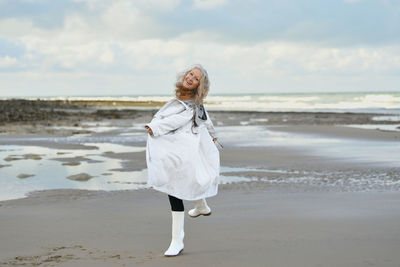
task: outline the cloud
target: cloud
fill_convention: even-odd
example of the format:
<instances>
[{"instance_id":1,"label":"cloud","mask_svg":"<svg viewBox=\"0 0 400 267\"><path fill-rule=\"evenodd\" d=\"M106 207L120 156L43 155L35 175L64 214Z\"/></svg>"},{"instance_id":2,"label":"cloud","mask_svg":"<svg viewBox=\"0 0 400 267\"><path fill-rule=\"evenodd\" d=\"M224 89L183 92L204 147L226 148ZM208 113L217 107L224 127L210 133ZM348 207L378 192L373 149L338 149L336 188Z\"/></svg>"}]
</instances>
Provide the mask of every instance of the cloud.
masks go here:
<instances>
[{"instance_id":1,"label":"cloud","mask_svg":"<svg viewBox=\"0 0 400 267\"><path fill-rule=\"evenodd\" d=\"M181 0L135 0L135 4L139 9L150 10L155 10L163 12L170 12L177 8L181 2Z\"/></svg>"},{"instance_id":2,"label":"cloud","mask_svg":"<svg viewBox=\"0 0 400 267\"><path fill-rule=\"evenodd\" d=\"M122 0L109 1L101 0L73 0L73 5L59 13L60 23L52 27L38 23L38 17L46 15L42 13L29 16L25 14L12 17L0 17L0 66L7 75L1 75L2 83L9 88L25 88L48 89L50 93L57 94L62 91L50 91L54 87L69 93L68 88L76 88L76 93L100 92L113 94L125 92L159 92L160 88L172 86L175 73L194 63L201 63L208 69L215 85L223 92L239 92L250 83L251 90L265 90L265 84L275 82L276 87L299 88L299 83L314 89L322 85L315 80L332 80L331 88L335 87L335 81L352 80L363 80L365 86L370 86L382 76L388 81L393 81L400 76L400 45L396 41L398 24L376 21L366 33L367 37L356 42L346 35L362 36L365 22L359 17L360 21L335 20L335 11L331 2L326 3L329 14L323 13L317 8L311 11L318 14L305 17L304 9L297 7L297 2L285 1L266 1L270 6L263 8L262 1L230 1L194 1L195 8L178 0L136 0L132 1ZM335 3L340 7L347 7L345 16L349 19L355 6L340 1ZM375 24L389 25L381 31L376 31ZM360 1L360 6L365 9L368 3ZM390 22L396 22L398 17L392 17ZM224 5L224 13L217 8ZM376 38L380 34L389 38ZM196 14L196 20L190 23ZM396 88L389 84L387 88ZM106 88L117 88L110 91Z\"/></svg>"},{"instance_id":3,"label":"cloud","mask_svg":"<svg viewBox=\"0 0 400 267\"><path fill-rule=\"evenodd\" d=\"M370 75L395 72L400 70L400 46L389 46L376 48L354 47L341 48L333 47L321 47L317 45L288 42L266 42L255 44L222 44L205 41L201 42L184 38L175 38L170 40L154 39L114 42L106 42L93 40L89 42L76 43L59 41L58 39L47 41L31 39L27 46L32 53L41 55L44 59L43 64L51 69L54 66L60 66L77 72L86 71L101 71L108 68L123 67L125 72L136 71L146 71L184 68L188 64L205 62L209 65L229 71L235 76L253 79L260 77L293 75L297 76L308 75Z\"/></svg>"},{"instance_id":4,"label":"cloud","mask_svg":"<svg viewBox=\"0 0 400 267\"><path fill-rule=\"evenodd\" d=\"M59 68L77 72L98 72L117 69L126 72L137 70L150 70L156 68L164 70L171 66L175 69L183 68L187 64L203 61L223 69L230 68L234 74L243 77L254 78L258 75L309 75L313 74L324 75L336 74L345 75L354 74L389 73L396 72L400 67L400 50L398 46L392 45L374 47L356 46L343 47L323 45L317 43L289 41L267 41L254 43L219 41L225 37L219 33L205 30L189 32L167 39L153 37L160 28L155 22L143 15L141 11L123 1L116 1L94 20L79 14L71 14L65 18L62 29L44 30L34 26L29 20L7 19L0 21L0 30L8 34L9 38L14 38L25 47L26 53L22 61L25 67L38 68L48 71L58 71Z\"/></svg>"},{"instance_id":5,"label":"cloud","mask_svg":"<svg viewBox=\"0 0 400 267\"><path fill-rule=\"evenodd\" d=\"M180 35L198 31L212 31L221 35L219 42L250 42L254 43L268 41L305 41L344 46L366 44L392 44L400 42L400 17L398 16L399 6L394 0L366 1L361 0L356 4L349 4L343 1L327 1L322 4L317 0L312 0L305 2L290 0L281 1L271 0L261 1L257 0L241 1L215 0L195 0L185 2L181 0L65 0L54 1L44 0L37 4L27 3L20 0L15 0L12 5L6 2L0 5L0 10L8 10L0 14L0 19L10 18L18 21L23 20L28 21L37 28L44 30L62 30L64 23L68 17L79 16L88 24L91 30L91 35L98 33L96 38L125 38L148 39L157 38L170 39Z\"/></svg>"},{"instance_id":6,"label":"cloud","mask_svg":"<svg viewBox=\"0 0 400 267\"><path fill-rule=\"evenodd\" d=\"M145 9L163 5L160 0L142 1L117 0L105 6L103 0L74 0L82 2L96 9L95 16L75 11L71 12L66 15L60 28L49 29L41 28L29 18L7 18L0 20L0 32L5 38L16 41L24 46L25 55L14 65L23 64L24 68L39 69L58 72L67 69L74 72L102 72L106 70L116 70L126 72L143 69L150 70L154 68L164 70L171 66L175 69L183 68L185 64L203 61L223 69L227 68L237 75L250 78L259 75L306 75L317 74L321 75L359 73L395 73L399 67L399 50L397 45L367 46L358 45L348 46L335 46L325 42L322 46L316 42L301 42L294 40L260 40L256 42L237 41L227 38L224 32L205 28L199 30L190 28L164 38L163 33L166 29L156 17L148 16ZM301 23L291 31L283 31L287 35L298 34L307 29L311 22ZM179 0L168 1L174 8L179 4ZM206 4L211 6L224 3L216 1ZM11 64L8 58L7 64Z\"/></svg>"},{"instance_id":7,"label":"cloud","mask_svg":"<svg viewBox=\"0 0 400 267\"><path fill-rule=\"evenodd\" d=\"M26 34L34 34L39 32L35 29L31 20L24 18L20 19L12 18L8 18L0 20L0 33L3 38L13 38L22 36Z\"/></svg>"},{"instance_id":8,"label":"cloud","mask_svg":"<svg viewBox=\"0 0 400 267\"><path fill-rule=\"evenodd\" d=\"M4 57L0 57L0 68L9 67L17 64L17 59L12 57L6 56Z\"/></svg>"},{"instance_id":9,"label":"cloud","mask_svg":"<svg viewBox=\"0 0 400 267\"><path fill-rule=\"evenodd\" d=\"M227 0L194 0L193 3L195 8L202 9L210 9L218 7L226 4L227 2Z\"/></svg>"},{"instance_id":10,"label":"cloud","mask_svg":"<svg viewBox=\"0 0 400 267\"><path fill-rule=\"evenodd\" d=\"M95 41L85 44L76 45L59 43L43 47L44 43L37 43L34 54L40 54L43 61L34 60L39 66L26 70L0 75L2 82L2 88L8 88L14 94L23 94L22 88L34 88L36 95L75 95L84 94L88 95L143 94L167 94L172 93L175 74L194 63L201 63L209 72L212 85L212 93L224 93L308 91L381 90L398 90L397 84L400 84L400 45L380 47L350 47L344 48L326 47L310 44L300 44L292 42L266 42L255 44L226 44L204 41L200 42L181 38L175 38L171 40L153 39L121 42L117 44ZM4 96L8 92L0 92ZM55 68L60 65L64 68ZM42 51L38 50L42 46Z\"/></svg>"},{"instance_id":11,"label":"cloud","mask_svg":"<svg viewBox=\"0 0 400 267\"><path fill-rule=\"evenodd\" d=\"M92 17L81 13L75 12L69 14L65 17L61 27L52 29L38 27L30 18L19 19L11 18L0 19L0 34L7 40L19 43L25 48L26 52L23 56L25 60L21 61L24 67L33 68L39 68L48 71L55 71L59 68L66 68L71 70L75 68L96 71L96 68L102 69L103 67L114 63L119 46L127 42L150 38L158 33L162 28L148 16L128 1L120 0L122 1L115 1L100 11L98 16ZM94 0L88 2L93 6L98 5L98 1ZM150 0L155 4L156 0Z\"/></svg>"},{"instance_id":12,"label":"cloud","mask_svg":"<svg viewBox=\"0 0 400 267\"><path fill-rule=\"evenodd\" d=\"M125 38L132 39L147 38L151 36L157 32L161 27L154 22L150 17L143 14L139 9L134 6L128 1L117 1L104 10L101 16L101 25L103 29L99 29L100 33L105 32L110 35L117 38Z\"/></svg>"},{"instance_id":13,"label":"cloud","mask_svg":"<svg viewBox=\"0 0 400 267\"><path fill-rule=\"evenodd\" d=\"M181 0L120 0L116 1L100 0L72 0L73 2L82 3L86 4L90 9L95 10L99 10L107 8L111 4L118 3L133 6L139 9L144 10L153 10L164 12L169 12L173 10L179 6Z\"/></svg>"}]
</instances>

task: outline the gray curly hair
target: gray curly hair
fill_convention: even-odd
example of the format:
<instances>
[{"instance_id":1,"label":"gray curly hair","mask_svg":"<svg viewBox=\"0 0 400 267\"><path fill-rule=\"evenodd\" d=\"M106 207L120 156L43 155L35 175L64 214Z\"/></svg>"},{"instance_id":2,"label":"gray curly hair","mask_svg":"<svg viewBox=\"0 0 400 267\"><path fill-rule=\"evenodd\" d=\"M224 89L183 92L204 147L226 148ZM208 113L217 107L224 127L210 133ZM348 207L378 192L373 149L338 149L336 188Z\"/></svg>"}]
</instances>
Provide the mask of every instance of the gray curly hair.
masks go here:
<instances>
[{"instance_id":1,"label":"gray curly hair","mask_svg":"<svg viewBox=\"0 0 400 267\"><path fill-rule=\"evenodd\" d=\"M208 74L206 70L199 64L196 64L182 72L178 73L177 78L175 85L176 88L175 91L176 98L180 96L184 90L183 85L183 80L189 72L193 69L198 69L201 71L202 75L199 85L193 92L192 96L194 101L196 105L200 105L203 100L207 95L209 91L210 83Z\"/></svg>"}]
</instances>

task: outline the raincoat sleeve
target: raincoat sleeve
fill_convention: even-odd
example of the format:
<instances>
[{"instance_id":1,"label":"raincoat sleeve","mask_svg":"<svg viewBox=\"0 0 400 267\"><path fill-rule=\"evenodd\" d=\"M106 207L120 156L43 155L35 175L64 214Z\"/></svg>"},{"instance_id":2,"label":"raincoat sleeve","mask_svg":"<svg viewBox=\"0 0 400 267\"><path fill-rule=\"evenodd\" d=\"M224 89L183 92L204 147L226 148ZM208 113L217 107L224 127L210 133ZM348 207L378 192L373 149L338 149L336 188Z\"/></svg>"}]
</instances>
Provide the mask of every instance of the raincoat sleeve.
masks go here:
<instances>
[{"instance_id":1,"label":"raincoat sleeve","mask_svg":"<svg viewBox=\"0 0 400 267\"><path fill-rule=\"evenodd\" d=\"M218 138L214 126L208 113L207 110L204 109L207 117L207 120L204 122L206 126L208 131L212 138Z\"/></svg>"},{"instance_id":2,"label":"raincoat sleeve","mask_svg":"<svg viewBox=\"0 0 400 267\"><path fill-rule=\"evenodd\" d=\"M193 116L193 111L190 109L184 109L182 110L177 110L177 113L171 114L167 116L155 116L151 122L145 125L149 127L150 127L153 133L153 136L160 136L176 130L183 126L187 123L191 121Z\"/></svg>"}]
</instances>

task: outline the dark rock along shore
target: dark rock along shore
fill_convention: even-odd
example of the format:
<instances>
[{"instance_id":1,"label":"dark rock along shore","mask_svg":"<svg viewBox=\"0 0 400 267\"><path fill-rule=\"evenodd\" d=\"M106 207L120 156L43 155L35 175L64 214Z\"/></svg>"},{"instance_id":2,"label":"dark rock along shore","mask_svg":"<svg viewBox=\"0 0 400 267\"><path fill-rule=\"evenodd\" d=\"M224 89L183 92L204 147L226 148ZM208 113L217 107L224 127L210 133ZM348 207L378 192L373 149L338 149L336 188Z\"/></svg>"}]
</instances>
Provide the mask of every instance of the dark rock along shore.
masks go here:
<instances>
[{"instance_id":1,"label":"dark rock along shore","mask_svg":"<svg viewBox=\"0 0 400 267\"><path fill-rule=\"evenodd\" d=\"M50 101L37 99L37 100L10 99L12 100L0 100L0 124L16 122L29 122L52 121L57 121L67 119L78 121L83 119L88 120L100 120L104 118L110 119L135 118L140 111L129 109L124 109L120 110L114 109L100 109L94 108L86 101L70 101L58 100Z\"/></svg>"},{"instance_id":2,"label":"dark rock along shore","mask_svg":"<svg viewBox=\"0 0 400 267\"><path fill-rule=\"evenodd\" d=\"M165 102L140 102L118 101L96 101L76 100L72 101L66 100L35 100L11 99L9 100L0 100L0 125L17 122L36 123L48 125L55 121L59 122L64 120L69 123L76 124L83 120L90 121L100 121L103 119L132 119L151 114L152 116ZM276 124L283 125L287 124L320 125L349 124L396 124L396 122L386 121L373 121L372 117L381 115L383 114L361 113L310 112L265 112L243 111L211 111L212 120L224 119L228 123L224 125L238 125L240 121L247 120L250 118L250 125L272 125ZM268 117L268 121L257 121L257 119L264 119ZM147 110L139 109L143 107L149 108Z\"/></svg>"}]
</instances>

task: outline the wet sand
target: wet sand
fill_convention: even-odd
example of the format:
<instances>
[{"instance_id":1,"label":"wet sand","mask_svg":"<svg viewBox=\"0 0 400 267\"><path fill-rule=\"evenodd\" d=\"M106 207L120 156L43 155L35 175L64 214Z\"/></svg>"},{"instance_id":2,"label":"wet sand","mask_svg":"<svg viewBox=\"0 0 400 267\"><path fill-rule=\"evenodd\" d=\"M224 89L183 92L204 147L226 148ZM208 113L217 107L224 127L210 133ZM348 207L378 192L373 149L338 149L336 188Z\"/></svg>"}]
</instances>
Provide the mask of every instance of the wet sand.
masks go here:
<instances>
[{"instance_id":1,"label":"wet sand","mask_svg":"<svg viewBox=\"0 0 400 267\"><path fill-rule=\"evenodd\" d=\"M361 140L359 139L366 140L393 141L400 141L400 131L387 131L372 129L368 129L352 128L339 125L330 126L324 125L281 125L277 126L270 126L269 130L281 131L291 133L297 133L328 136L338 138L347 138Z\"/></svg>"},{"instance_id":2,"label":"wet sand","mask_svg":"<svg viewBox=\"0 0 400 267\"><path fill-rule=\"evenodd\" d=\"M227 141L225 149L221 151L221 165L227 169L220 174L247 178L248 182L225 184L220 186L219 194L208 201L214 212L211 217L185 218L185 248L182 255L170 259L162 256L170 241L171 219L167 196L150 189L113 191L66 189L49 190L32 192L27 198L0 201L0 266L211 266L333 266L400 266L400 225L400 186L398 182L400 175L400 167L372 161L357 161L349 157L334 157L328 154L319 155L300 146L234 146ZM226 126L241 125L240 121L247 121L249 126L265 125L270 131L371 142L397 142L400 133L335 126L346 121L350 124L358 120L368 123L373 115L335 115L280 113L275 114L219 112L212 114L214 123ZM32 145L59 149L56 163L88 162L87 158L76 158L70 149L87 149L88 155L96 152L95 146L62 142L53 138L73 135L73 129L59 129L52 132L44 131L43 127L26 124L13 124L13 131L7 132L7 125L1 127L0 145ZM127 152L107 151L100 154L106 159L119 159L125 163L116 171L127 172L145 168L145 152ZM152 112L143 112L144 116L130 119L102 120L111 127L117 125L123 129L148 120ZM381 179L382 184L372 186L361 183L356 187L350 183L343 182L350 178L355 181L357 176L368 179ZM119 133L114 130L110 132L92 132L92 136L106 138ZM127 141L125 145L144 146L144 141L139 139L135 141ZM30 155L23 159L34 161L37 156ZM193 205L189 202L185 202L186 211ZM314 184L302 177L313 177ZM287 182L297 178L302 182ZM139 127L132 132L142 131Z\"/></svg>"}]
</instances>

